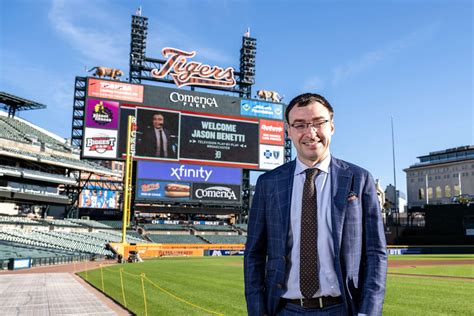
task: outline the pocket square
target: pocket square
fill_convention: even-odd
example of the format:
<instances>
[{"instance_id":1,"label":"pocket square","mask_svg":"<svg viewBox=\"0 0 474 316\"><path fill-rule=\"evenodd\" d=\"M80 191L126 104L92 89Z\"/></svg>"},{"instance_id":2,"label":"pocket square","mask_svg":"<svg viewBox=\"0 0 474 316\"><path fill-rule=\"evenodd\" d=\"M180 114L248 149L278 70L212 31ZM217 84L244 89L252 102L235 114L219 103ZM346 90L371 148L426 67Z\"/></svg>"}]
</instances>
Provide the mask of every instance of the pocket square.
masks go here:
<instances>
[{"instance_id":1,"label":"pocket square","mask_svg":"<svg viewBox=\"0 0 474 316\"><path fill-rule=\"evenodd\" d=\"M348 201L353 201L358 199L358 195L354 192L352 191L350 192L349 193L349 194L347 198Z\"/></svg>"}]
</instances>

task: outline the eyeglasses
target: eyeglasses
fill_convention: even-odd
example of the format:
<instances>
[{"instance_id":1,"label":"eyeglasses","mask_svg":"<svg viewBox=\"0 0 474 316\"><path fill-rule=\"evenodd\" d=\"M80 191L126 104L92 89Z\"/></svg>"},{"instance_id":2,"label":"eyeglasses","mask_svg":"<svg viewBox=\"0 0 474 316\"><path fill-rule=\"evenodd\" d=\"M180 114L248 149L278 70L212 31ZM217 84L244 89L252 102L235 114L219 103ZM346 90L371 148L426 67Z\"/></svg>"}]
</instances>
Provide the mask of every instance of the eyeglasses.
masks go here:
<instances>
[{"instance_id":1,"label":"eyeglasses","mask_svg":"<svg viewBox=\"0 0 474 316\"><path fill-rule=\"evenodd\" d=\"M297 131L302 132L304 131L311 126L313 128L317 130L325 126L329 121L327 118L326 120L322 120L310 122L297 122L289 125L292 127L296 129Z\"/></svg>"}]
</instances>

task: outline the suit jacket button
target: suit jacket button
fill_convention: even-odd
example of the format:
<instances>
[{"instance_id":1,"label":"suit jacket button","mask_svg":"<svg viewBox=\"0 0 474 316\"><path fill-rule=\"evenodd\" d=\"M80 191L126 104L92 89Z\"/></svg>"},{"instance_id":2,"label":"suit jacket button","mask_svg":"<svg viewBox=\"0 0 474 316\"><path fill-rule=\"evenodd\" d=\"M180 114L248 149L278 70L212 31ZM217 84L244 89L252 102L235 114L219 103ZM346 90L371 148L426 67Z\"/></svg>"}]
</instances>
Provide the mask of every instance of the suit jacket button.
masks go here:
<instances>
[{"instance_id":1,"label":"suit jacket button","mask_svg":"<svg viewBox=\"0 0 474 316\"><path fill-rule=\"evenodd\" d=\"M275 286L278 286L276 287L280 289L283 288L283 285L280 283L279 283Z\"/></svg>"}]
</instances>

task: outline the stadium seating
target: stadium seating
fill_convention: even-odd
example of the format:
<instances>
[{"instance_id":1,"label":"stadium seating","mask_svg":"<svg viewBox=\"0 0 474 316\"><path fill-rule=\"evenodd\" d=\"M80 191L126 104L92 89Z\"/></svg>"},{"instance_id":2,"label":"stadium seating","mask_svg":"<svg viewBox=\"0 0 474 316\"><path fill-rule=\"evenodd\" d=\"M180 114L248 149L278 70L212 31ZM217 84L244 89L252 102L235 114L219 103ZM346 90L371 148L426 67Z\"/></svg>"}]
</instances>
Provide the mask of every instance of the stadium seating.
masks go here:
<instances>
[{"instance_id":1,"label":"stadium seating","mask_svg":"<svg viewBox=\"0 0 474 316\"><path fill-rule=\"evenodd\" d=\"M207 243L198 237L193 235L164 235L152 234L148 234L147 236L152 242L157 243L166 243L187 244L204 244Z\"/></svg>"},{"instance_id":2,"label":"stadium seating","mask_svg":"<svg viewBox=\"0 0 474 316\"><path fill-rule=\"evenodd\" d=\"M56 150L65 152L66 150L63 143L60 142L54 138L38 130L19 120L12 118L0 116L0 121L2 121L2 125L8 132L13 138L10 139L25 142L31 142L28 136L32 136L40 142L47 144L47 146L52 148Z\"/></svg>"},{"instance_id":3,"label":"stadium seating","mask_svg":"<svg viewBox=\"0 0 474 316\"><path fill-rule=\"evenodd\" d=\"M108 228L118 229L122 229L123 225L123 221L115 220L101 220L97 222L107 226L108 226Z\"/></svg>"},{"instance_id":4,"label":"stadium seating","mask_svg":"<svg viewBox=\"0 0 474 316\"><path fill-rule=\"evenodd\" d=\"M207 241L212 244L245 244L246 240L246 236L238 236L240 235L234 236L214 235L207 235L203 236L200 236Z\"/></svg>"},{"instance_id":5,"label":"stadium seating","mask_svg":"<svg viewBox=\"0 0 474 316\"><path fill-rule=\"evenodd\" d=\"M146 231L150 230L169 231L184 231L187 229L181 225L173 224L141 224L141 225Z\"/></svg>"},{"instance_id":6,"label":"stadium seating","mask_svg":"<svg viewBox=\"0 0 474 316\"><path fill-rule=\"evenodd\" d=\"M0 216L0 224L4 224L21 225L43 225L43 223L35 220L30 219L25 217L15 216Z\"/></svg>"},{"instance_id":7,"label":"stadium seating","mask_svg":"<svg viewBox=\"0 0 474 316\"><path fill-rule=\"evenodd\" d=\"M126 232L127 238L130 237L136 238L137 239L141 241L139 242L143 242L146 239L142 238L142 237L138 232L130 230L127 230Z\"/></svg>"},{"instance_id":8,"label":"stadium seating","mask_svg":"<svg viewBox=\"0 0 474 316\"><path fill-rule=\"evenodd\" d=\"M90 228L103 229L110 229L111 227L100 222L93 220L75 219L66 219L67 221L78 224L79 225Z\"/></svg>"},{"instance_id":9,"label":"stadium seating","mask_svg":"<svg viewBox=\"0 0 474 316\"><path fill-rule=\"evenodd\" d=\"M245 232L247 232L247 229L248 225L246 224L235 224L234 226L239 229Z\"/></svg>"},{"instance_id":10,"label":"stadium seating","mask_svg":"<svg viewBox=\"0 0 474 316\"><path fill-rule=\"evenodd\" d=\"M231 232L235 230L230 226L226 225L194 225L190 227L193 228L197 230L198 231L204 231L223 232Z\"/></svg>"},{"instance_id":11,"label":"stadium seating","mask_svg":"<svg viewBox=\"0 0 474 316\"><path fill-rule=\"evenodd\" d=\"M9 146L1 145L0 149L14 154L34 158L42 162L62 163L72 165L77 167L84 168L99 170L104 171L110 173L110 169L108 169L90 161L80 160L54 154L48 154L36 152L29 151L16 148Z\"/></svg>"},{"instance_id":12,"label":"stadium seating","mask_svg":"<svg viewBox=\"0 0 474 316\"><path fill-rule=\"evenodd\" d=\"M80 227L82 226L78 224L70 221L65 220L51 219L44 219L44 222L50 225L56 226L67 227Z\"/></svg>"},{"instance_id":13,"label":"stadium seating","mask_svg":"<svg viewBox=\"0 0 474 316\"><path fill-rule=\"evenodd\" d=\"M3 138L9 139L14 141L25 142L29 142L27 138L24 137L22 133L13 127L9 124L10 119L8 117L4 117L0 116L0 137Z\"/></svg>"}]
</instances>

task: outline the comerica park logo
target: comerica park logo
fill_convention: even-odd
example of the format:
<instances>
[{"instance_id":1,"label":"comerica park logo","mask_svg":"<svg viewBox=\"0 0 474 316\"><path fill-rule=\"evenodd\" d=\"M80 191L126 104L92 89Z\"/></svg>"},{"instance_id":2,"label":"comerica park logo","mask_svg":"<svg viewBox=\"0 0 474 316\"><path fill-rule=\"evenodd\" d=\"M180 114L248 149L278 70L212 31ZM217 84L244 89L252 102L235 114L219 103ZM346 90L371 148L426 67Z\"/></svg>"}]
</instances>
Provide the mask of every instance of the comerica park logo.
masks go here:
<instances>
[{"instance_id":1,"label":"comerica park logo","mask_svg":"<svg viewBox=\"0 0 474 316\"><path fill-rule=\"evenodd\" d=\"M219 186L212 186L214 187L210 187L203 189L196 189L195 194L196 198L200 199L205 198L214 198L232 200L237 200L237 198L235 193L231 188Z\"/></svg>"},{"instance_id":2,"label":"comerica park logo","mask_svg":"<svg viewBox=\"0 0 474 316\"><path fill-rule=\"evenodd\" d=\"M105 152L113 150L116 143L116 138L114 137L103 136L100 136L96 137L86 138L86 145L85 145L88 149L90 151L94 151L101 154L105 153Z\"/></svg>"}]
</instances>

